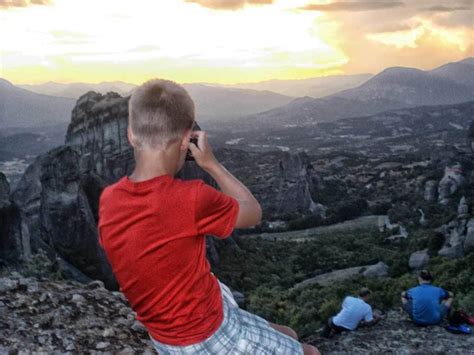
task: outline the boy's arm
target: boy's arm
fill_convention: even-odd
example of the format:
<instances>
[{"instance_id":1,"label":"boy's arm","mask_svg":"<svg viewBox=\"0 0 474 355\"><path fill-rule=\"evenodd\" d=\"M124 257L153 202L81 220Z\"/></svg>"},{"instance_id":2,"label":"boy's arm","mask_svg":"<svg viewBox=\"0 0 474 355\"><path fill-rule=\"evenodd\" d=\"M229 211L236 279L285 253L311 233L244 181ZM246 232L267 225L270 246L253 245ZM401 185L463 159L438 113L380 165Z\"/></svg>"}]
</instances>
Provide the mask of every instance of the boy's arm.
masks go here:
<instances>
[{"instance_id":1,"label":"boy's arm","mask_svg":"<svg viewBox=\"0 0 474 355\"><path fill-rule=\"evenodd\" d=\"M198 147L190 141L189 148L196 162L200 167L211 175L217 183L224 194L231 196L239 202L239 211L236 223L234 228L245 228L257 225L261 222L262 213L261 206L249 190L237 179L221 164L216 159L208 142L206 132L202 131L193 131L192 136L198 138Z\"/></svg>"}]
</instances>

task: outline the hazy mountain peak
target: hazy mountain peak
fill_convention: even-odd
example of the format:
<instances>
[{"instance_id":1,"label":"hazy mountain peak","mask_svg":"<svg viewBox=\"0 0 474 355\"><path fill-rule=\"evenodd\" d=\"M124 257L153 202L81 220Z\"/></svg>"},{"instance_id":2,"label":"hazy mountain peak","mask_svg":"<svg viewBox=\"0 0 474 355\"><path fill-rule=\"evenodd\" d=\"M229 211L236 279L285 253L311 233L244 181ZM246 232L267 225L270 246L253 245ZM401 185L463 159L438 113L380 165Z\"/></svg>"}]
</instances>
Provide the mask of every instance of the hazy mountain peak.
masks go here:
<instances>
[{"instance_id":1,"label":"hazy mountain peak","mask_svg":"<svg viewBox=\"0 0 474 355\"><path fill-rule=\"evenodd\" d=\"M12 83L5 79L1 78L0 79L0 87L9 88L15 88L15 87Z\"/></svg>"}]
</instances>

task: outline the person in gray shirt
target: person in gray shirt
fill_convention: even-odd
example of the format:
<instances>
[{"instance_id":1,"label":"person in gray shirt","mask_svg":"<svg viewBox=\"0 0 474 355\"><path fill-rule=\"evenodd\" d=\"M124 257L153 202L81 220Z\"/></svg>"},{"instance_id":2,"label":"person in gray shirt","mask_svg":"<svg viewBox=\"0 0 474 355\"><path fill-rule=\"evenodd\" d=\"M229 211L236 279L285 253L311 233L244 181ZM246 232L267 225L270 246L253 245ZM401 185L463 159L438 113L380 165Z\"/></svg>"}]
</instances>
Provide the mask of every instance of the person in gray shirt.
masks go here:
<instances>
[{"instance_id":1,"label":"person in gray shirt","mask_svg":"<svg viewBox=\"0 0 474 355\"><path fill-rule=\"evenodd\" d=\"M378 317L373 315L372 308L367 302L370 296L371 292L368 288L362 288L359 292L359 297L347 296L343 301L341 310L335 317L330 317L322 332L322 336L329 338L333 336L335 333L339 333L343 331L350 331L354 330L363 323L363 324L368 326L376 324L381 319Z\"/></svg>"}]
</instances>

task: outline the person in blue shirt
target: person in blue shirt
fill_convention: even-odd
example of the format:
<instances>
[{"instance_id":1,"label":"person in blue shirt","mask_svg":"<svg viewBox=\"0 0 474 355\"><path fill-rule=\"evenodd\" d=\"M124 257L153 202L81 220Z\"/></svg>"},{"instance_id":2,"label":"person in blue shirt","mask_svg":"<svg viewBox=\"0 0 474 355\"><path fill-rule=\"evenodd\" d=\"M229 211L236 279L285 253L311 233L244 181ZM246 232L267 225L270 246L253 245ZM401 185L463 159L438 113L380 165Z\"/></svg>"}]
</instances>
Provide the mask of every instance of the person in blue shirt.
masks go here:
<instances>
[{"instance_id":1,"label":"person in blue shirt","mask_svg":"<svg viewBox=\"0 0 474 355\"><path fill-rule=\"evenodd\" d=\"M453 300L453 293L449 292L442 288L438 287L432 285L433 277L426 269L420 272L418 279L419 286L412 288L405 292L402 292L401 297L403 309L408 313L415 324L422 325L434 325L440 323L443 318L448 314Z\"/></svg>"},{"instance_id":2,"label":"person in blue shirt","mask_svg":"<svg viewBox=\"0 0 474 355\"><path fill-rule=\"evenodd\" d=\"M359 297L347 296L343 302L341 311L335 316L330 318L324 328L322 334L322 336L329 338L336 333L339 333L343 331L351 331L356 329L359 325L363 324L369 326L377 323L381 319L378 317L373 315L372 307L367 303L371 292L368 288L362 288L359 292Z\"/></svg>"}]
</instances>

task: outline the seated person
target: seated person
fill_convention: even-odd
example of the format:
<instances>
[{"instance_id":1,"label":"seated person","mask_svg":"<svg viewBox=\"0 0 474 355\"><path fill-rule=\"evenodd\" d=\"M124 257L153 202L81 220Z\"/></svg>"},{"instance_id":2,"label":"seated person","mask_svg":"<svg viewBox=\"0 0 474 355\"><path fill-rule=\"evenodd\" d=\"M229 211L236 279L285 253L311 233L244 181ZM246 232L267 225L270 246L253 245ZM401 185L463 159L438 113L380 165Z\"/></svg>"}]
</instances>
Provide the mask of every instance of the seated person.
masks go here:
<instances>
[{"instance_id":1,"label":"seated person","mask_svg":"<svg viewBox=\"0 0 474 355\"><path fill-rule=\"evenodd\" d=\"M427 270L422 270L418 278L419 286L410 289L406 292L402 292L401 298L403 308L410 316L415 324L422 325L434 325L439 323L448 313L453 300L453 294L441 288L432 285L433 277Z\"/></svg>"},{"instance_id":2,"label":"seated person","mask_svg":"<svg viewBox=\"0 0 474 355\"><path fill-rule=\"evenodd\" d=\"M378 317L373 315L371 306L367 302L371 292L368 288L362 288L359 292L359 297L347 296L342 303L342 310L335 316L329 319L323 331L323 336L329 338L335 333L339 333L343 331L350 331L354 330L359 326L363 324L368 326L376 324L381 319Z\"/></svg>"}]
</instances>

